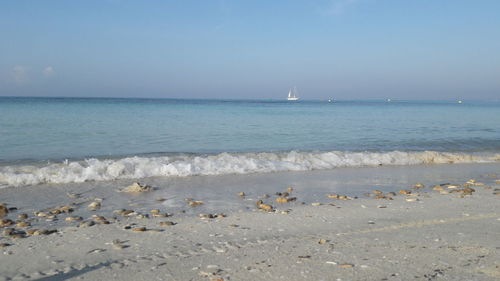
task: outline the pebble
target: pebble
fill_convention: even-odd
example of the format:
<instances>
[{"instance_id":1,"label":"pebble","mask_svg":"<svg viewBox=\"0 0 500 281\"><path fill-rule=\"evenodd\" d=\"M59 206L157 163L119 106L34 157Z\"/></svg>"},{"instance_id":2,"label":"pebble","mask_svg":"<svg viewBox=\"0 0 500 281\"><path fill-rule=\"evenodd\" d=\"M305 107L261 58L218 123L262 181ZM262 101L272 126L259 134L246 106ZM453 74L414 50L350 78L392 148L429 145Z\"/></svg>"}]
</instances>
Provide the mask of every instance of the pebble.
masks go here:
<instances>
[{"instance_id":1,"label":"pebble","mask_svg":"<svg viewBox=\"0 0 500 281\"><path fill-rule=\"evenodd\" d=\"M400 190L399 193L404 195L408 195L412 193L410 190Z\"/></svg>"},{"instance_id":2,"label":"pebble","mask_svg":"<svg viewBox=\"0 0 500 281\"><path fill-rule=\"evenodd\" d=\"M247 195L243 192L239 192L238 195L240 197L244 197Z\"/></svg>"},{"instance_id":3,"label":"pebble","mask_svg":"<svg viewBox=\"0 0 500 281\"><path fill-rule=\"evenodd\" d=\"M319 239L318 242L318 244L324 244L328 242L328 240L324 239Z\"/></svg>"},{"instance_id":4,"label":"pebble","mask_svg":"<svg viewBox=\"0 0 500 281\"><path fill-rule=\"evenodd\" d=\"M323 205L319 202L314 202L310 205L315 206L320 206Z\"/></svg>"},{"instance_id":5,"label":"pebble","mask_svg":"<svg viewBox=\"0 0 500 281\"><path fill-rule=\"evenodd\" d=\"M149 212L153 215L158 215L160 212L160 210L158 209L154 209Z\"/></svg>"},{"instance_id":6,"label":"pebble","mask_svg":"<svg viewBox=\"0 0 500 281\"><path fill-rule=\"evenodd\" d=\"M415 202L420 200L417 198L406 198L406 201L409 202Z\"/></svg>"},{"instance_id":7,"label":"pebble","mask_svg":"<svg viewBox=\"0 0 500 281\"><path fill-rule=\"evenodd\" d=\"M167 200L168 199L166 199L162 197L159 197L155 198L156 201L163 202Z\"/></svg>"}]
</instances>

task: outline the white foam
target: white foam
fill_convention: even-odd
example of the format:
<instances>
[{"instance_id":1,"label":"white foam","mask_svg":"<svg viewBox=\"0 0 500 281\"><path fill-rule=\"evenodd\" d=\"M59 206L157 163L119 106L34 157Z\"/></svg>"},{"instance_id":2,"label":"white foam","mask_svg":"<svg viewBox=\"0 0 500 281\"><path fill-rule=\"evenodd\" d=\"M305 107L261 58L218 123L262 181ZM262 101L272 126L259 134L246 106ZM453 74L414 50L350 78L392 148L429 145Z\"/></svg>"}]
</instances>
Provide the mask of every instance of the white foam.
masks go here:
<instances>
[{"instance_id":1,"label":"white foam","mask_svg":"<svg viewBox=\"0 0 500 281\"><path fill-rule=\"evenodd\" d=\"M84 161L65 162L58 164L49 164L45 166L6 166L0 168L0 186L18 186L33 185L45 183L75 183L89 181L106 181L118 179L135 179L154 176L179 177L201 175L213 175L263 173L283 171L303 171L321 169L331 169L339 167L355 167L385 165L406 165L429 164L458 163L480 163L500 161L500 154L476 154L437 152L432 151L420 152L350 152L333 151L327 152L302 152L292 151L277 153L223 153L215 155L203 156L190 155L154 157L130 157L119 159L88 159Z\"/></svg>"}]
</instances>

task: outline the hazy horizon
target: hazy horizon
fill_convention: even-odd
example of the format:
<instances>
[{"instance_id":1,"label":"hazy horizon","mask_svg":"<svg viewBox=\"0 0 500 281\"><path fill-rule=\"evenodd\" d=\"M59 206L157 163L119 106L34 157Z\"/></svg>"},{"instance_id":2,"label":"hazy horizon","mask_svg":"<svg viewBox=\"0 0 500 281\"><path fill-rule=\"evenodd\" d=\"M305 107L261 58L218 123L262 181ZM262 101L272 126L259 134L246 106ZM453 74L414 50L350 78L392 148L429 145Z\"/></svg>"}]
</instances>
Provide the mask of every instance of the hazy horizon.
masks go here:
<instances>
[{"instance_id":1,"label":"hazy horizon","mask_svg":"<svg viewBox=\"0 0 500 281\"><path fill-rule=\"evenodd\" d=\"M333 98L339 100L377 100L390 98L396 100L500 100L500 54L499 19L500 2L490 0L480 1L452 0L411 2L394 0L250 1L143 1L109 0L79 2L57 1L15 1L2 3L0 11L1 44L0 49L0 96L11 96L222 99L284 99L290 87L297 86L302 99L313 100Z\"/></svg>"}]
</instances>

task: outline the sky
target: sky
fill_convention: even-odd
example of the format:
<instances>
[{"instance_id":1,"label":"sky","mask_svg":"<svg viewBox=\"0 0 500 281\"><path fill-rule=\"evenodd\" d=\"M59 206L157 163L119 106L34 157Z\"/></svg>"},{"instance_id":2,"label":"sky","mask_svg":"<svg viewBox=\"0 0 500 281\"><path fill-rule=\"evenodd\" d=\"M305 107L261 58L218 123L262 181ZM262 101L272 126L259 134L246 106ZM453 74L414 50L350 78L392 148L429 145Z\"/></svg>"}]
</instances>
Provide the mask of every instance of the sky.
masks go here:
<instances>
[{"instance_id":1,"label":"sky","mask_svg":"<svg viewBox=\"0 0 500 281\"><path fill-rule=\"evenodd\" d=\"M0 0L0 96L154 97L167 98L281 99L286 96L290 87L296 86L302 99L386 99L500 99L500 0L243 0L239 1L219 0L120 0L50 1Z\"/></svg>"}]
</instances>

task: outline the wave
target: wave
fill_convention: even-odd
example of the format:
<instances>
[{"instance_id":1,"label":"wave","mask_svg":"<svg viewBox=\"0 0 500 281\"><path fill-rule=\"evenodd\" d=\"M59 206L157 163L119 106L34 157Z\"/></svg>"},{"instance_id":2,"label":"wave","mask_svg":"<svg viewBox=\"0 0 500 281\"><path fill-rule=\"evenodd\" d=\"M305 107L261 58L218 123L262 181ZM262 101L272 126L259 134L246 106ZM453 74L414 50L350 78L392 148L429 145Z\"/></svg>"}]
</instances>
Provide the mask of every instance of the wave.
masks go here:
<instances>
[{"instance_id":1,"label":"wave","mask_svg":"<svg viewBox=\"0 0 500 281\"><path fill-rule=\"evenodd\" d=\"M151 157L141 157L137 156L118 159L88 159L81 161L70 161L42 166L18 165L0 167L0 186L23 186L50 183L79 183L89 181L107 181L119 179L134 179L159 176L170 177L180 177L204 175L216 175L262 173L289 171L303 171L325 169L331 169L341 167L356 167L386 165L407 165L430 164L459 163L483 163L500 161L500 153L481 154L475 153L462 153L427 151L421 152L404 152L400 151L384 152L346 152L340 151L318 152L307 152L291 151L274 153L269 152L255 153L222 153L214 155L182 155Z\"/></svg>"}]
</instances>

